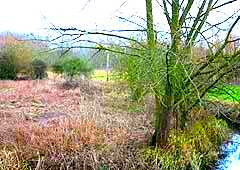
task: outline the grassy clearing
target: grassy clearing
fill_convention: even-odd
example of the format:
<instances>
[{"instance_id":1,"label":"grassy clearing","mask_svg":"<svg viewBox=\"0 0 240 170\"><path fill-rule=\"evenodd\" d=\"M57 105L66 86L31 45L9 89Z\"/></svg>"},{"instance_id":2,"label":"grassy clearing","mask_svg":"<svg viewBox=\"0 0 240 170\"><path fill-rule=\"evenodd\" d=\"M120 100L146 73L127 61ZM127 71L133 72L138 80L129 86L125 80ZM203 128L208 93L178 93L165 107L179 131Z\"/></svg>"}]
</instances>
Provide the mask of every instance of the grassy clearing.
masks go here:
<instances>
[{"instance_id":1,"label":"grassy clearing","mask_svg":"<svg viewBox=\"0 0 240 170\"><path fill-rule=\"evenodd\" d=\"M240 86L232 85L227 85L223 87L222 88L214 89L208 93L208 95L209 99L214 100L228 102L239 103L240 101Z\"/></svg>"}]
</instances>

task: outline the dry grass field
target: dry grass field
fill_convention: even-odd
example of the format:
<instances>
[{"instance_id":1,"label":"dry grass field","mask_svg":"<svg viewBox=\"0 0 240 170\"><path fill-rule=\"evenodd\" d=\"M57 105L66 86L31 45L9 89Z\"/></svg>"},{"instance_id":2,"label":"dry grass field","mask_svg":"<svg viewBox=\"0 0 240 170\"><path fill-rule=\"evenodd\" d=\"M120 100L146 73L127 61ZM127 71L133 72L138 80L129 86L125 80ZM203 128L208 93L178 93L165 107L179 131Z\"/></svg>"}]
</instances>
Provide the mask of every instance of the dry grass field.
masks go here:
<instances>
[{"instance_id":1,"label":"dry grass field","mask_svg":"<svg viewBox=\"0 0 240 170\"><path fill-rule=\"evenodd\" d=\"M126 84L119 85L113 82L109 83L90 80L78 82L74 88L67 88L61 80L57 79L53 80L49 80L7 81L0 81L0 120L1 124L0 133L0 169L27 169L31 168L40 169L57 169L71 167L74 169L98 169L105 166L105 164L113 169L134 169L140 158L136 155L140 146L146 144L152 132L150 112L151 108L143 107L140 111L138 104L130 101L128 96ZM144 169L145 165L138 165ZM75 161L74 165L68 165Z\"/></svg>"}]
</instances>

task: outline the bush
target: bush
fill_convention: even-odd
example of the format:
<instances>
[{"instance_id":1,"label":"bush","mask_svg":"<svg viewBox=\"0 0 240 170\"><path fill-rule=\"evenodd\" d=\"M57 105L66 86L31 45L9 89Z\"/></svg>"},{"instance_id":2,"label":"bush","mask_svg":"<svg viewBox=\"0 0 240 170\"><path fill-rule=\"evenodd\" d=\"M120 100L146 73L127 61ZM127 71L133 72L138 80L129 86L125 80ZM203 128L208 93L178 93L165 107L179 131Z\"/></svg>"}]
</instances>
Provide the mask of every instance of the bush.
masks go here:
<instances>
[{"instance_id":1,"label":"bush","mask_svg":"<svg viewBox=\"0 0 240 170\"><path fill-rule=\"evenodd\" d=\"M4 48L5 54L12 57L13 61L16 66L16 72L19 73L27 75L31 75L32 73L32 55L31 48L26 45L26 44L19 42L19 44L7 44Z\"/></svg>"},{"instance_id":2,"label":"bush","mask_svg":"<svg viewBox=\"0 0 240 170\"><path fill-rule=\"evenodd\" d=\"M15 80L16 78L16 65L14 63L12 59L12 56L7 54L7 53L4 52L6 51L2 51L0 55L0 79L3 80Z\"/></svg>"},{"instance_id":3,"label":"bush","mask_svg":"<svg viewBox=\"0 0 240 170\"><path fill-rule=\"evenodd\" d=\"M24 42L18 42L18 41L15 43L8 43L4 44L4 46L1 50L1 59L2 57L5 61L4 62L10 63L11 66L9 67L13 67L14 64L16 74L21 74L30 76L32 73L32 55L31 48L27 46L27 44L22 43Z\"/></svg>"},{"instance_id":4,"label":"bush","mask_svg":"<svg viewBox=\"0 0 240 170\"><path fill-rule=\"evenodd\" d=\"M39 79L43 79L46 75L47 65L44 61L37 59L32 62L32 63L34 74L34 78Z\"/></svg>"},{"instance_id":5,"label":"bush","mask_svg":"<svg viewBox=\"0 0 240 170\"><path fill-rule=\"evenodd\" d=\"M16 66L14 64L7 61L0 61L0 79L3 80L15 80L16 78Z\"/></svg>"},{"instance_id":6,"label":"bush","mask_svg":"<svg viewBox=\"0 0 240 170\"><path fill-rule=\"evenodd\" d=\"M63 65L62 67L62 63L63 62L59 61L58 62L51 66L52 67L52 71L57 74L63 74L64 72Z\"/></svg>"},{"instance_id":7,"label":"bush","mask_svg":"<svg viewBox=\"0 0 240 170\"><path fill-rule=\"evenodd\" d=\"M92 65L89 64L85 59L70 57L63 59L58 61L55 65L52 66L54 72L58 74L63 74L63 72L66 76L66 79L72 81L75 76L79 76L83 75L87 77L92 73L93 69Z\"/></svg>"}]
</instances>

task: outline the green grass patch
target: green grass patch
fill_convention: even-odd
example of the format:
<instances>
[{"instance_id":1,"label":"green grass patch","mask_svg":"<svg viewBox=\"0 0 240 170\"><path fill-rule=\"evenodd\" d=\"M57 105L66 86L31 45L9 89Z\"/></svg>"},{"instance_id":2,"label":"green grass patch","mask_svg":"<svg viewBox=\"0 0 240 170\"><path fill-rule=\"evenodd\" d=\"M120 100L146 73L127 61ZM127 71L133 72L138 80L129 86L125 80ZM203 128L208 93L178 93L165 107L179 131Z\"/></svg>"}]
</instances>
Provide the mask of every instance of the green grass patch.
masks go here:
<instances>
[{"instance_id":1,"label":"green grass patch","mask_svg":"<svg viewBox=\"0 0 240 170\"><path fill-rule=\"evenodd\" d=\"M133 113L137 112L142 113L144 112L144 108L141 106L133 105L129 105L128 110L128 112Z\"/></svg>"},{"instance_id":2,"label":"green grass patch","mask_svg":"<svg viewBox=\"0 0 240 170\"><path fill-rule=\"evenodd\" d=\"M219 87L211 90L208 94L208 98L211 100L215 100L227 102L233 102L235 103L240 102L240 86L232 85L227 85L223 87Z\"/></svg>"},{"instance_id":3,"label":"green grass patch","mask_svg":"<svg viewBox=\"0 0 240 170\"><path fill-rule=\"evenodd\" d=\"M91 76L91 79L94 80L103 81L107 81L107 77L110 79L108 80L112 80L113 74L110 70L108 74L106 70L95 70L94 74Z\"/></svg>"}]
</instances>

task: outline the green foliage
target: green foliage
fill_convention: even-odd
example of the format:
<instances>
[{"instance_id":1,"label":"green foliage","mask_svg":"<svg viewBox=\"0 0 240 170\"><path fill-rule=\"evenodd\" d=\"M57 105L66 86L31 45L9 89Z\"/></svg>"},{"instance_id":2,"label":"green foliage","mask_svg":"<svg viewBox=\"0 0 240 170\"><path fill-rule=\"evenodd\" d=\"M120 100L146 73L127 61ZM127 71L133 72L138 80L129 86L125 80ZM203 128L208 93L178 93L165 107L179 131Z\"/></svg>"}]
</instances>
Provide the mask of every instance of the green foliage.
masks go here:
<instances>
[{"instance_id":1,"label":"green foliage","mask_svg":"<svg viewBox=\"0 0 240 170\"><path fill-rule=\"evenodd\" d=\"M16 78L16 66L12 63L8 61L0 61L0 80L15 80Z\"/></svg>"},{"instance_id":2,"label":"green foliage","mask_svg":"<svg viewBox=\"0 0 240 170\"><path fill-rule=\"evenodd\" d=\"M1 51L0 56L0 79L3 80L15 80L16 78L16 65L14 64L13 55L11 53L7 53L7 52L5 49Z\"/></svg>"},{"instance_id":3,"label":"green foliage","mask_svg":"<svg viewBox=\"0 0 240 170\"><path fill-rule=\"evenodd\" d=\"M55 63L55 64L50 67L52 67L52 71L57 74L63 74L64 73L63 64L62 66L62 62L60 59L59 61Z\"/></svg>"},{"instance_id":4,"label":"green foliage","mask_svg":"<svg viewBox=\"0 0 240 170\"><path fill-rule=\"evenodd\" d=\"M207 165L210 165L213 161L217 159L218 150L218 146L227 138L228 130L227 124L222 120L218 120L213 116L208 116L205 120L201 120L194 123L192 127L187 130L181 131L183 130L171 130L169 135L169 139L168 148L157 148L159 147L154 148L150 147L143 150L143 154L146 161L151 164L156 164L162 167L162 169L172 170L187 169L187 167L197 170L198 169L205 169Z\"/></svg>"},{"instance_id":5,"label":"green foliage","mask_svg":"<svg viewBox=\"0 0 240 170\"><path fill-rule=\"evenodd\" d=\"M71 79L70 80L70 81L75 77L73 76L78 76L83 75L87 77L92 73L93 69L92 65L90 65L87 61L87 60L81 58L71 57L67 57L63 59L62 59L57 62L52 67L54 72L58 74L66 74L67 78Z\"/></svg>"},{"instance_id":6,"label":"green foliage","mask_svg":"<svg viewBox=\"0 0 240 170\"><path fill-rule=\"evenodd\" d=\"M137 113L135 112L142 113L144 112L144 108L140 106L136 106L133 104L131 105L129 105L128 110L128 112Z\"/></svg>"},{"instance_id":7,"label":"green foliage","mask_svg":"<svg viewBox=\"0 0 240 170\"><path fill-rule=\"evenodd\" d=\"M159 88L158 89L159 93L163 94L162 93L162 87L164 83L163 83L161 78L165 77L163 71L164 67L159 67L159 65L164 65L164 60L163 56L166 52L165 48L162 46L160 46L156 49L158 56L157 58L150 58L148 54L148 50L144 49L138 45L132 43L131 45L131 49L128 50L127 53L134 54L138 56L120 55L118 55L118 64L116 68L117 73L118 72L120 79L127 81L128 84L131 90L130 92L131 94L131 98L134 100L140 100L149 92L153 92L153 87Z\"/></svg>"},{"instance_id":8,"label":"green foliage","mask_svg":"<svg viewBox=\"0 0 240 170\"><path fill-rule=\"evenodd\" d=\"M239 102L240 100L240 86L230 85L224 85L224 86L213 89L209 91L208 96L211 100L218 100L228 102Z\"/></svg>"},{"instance_id":9,"label":"green foliage","mask_svg":"<svg viewBox=\"0 0 240 170\"><path fill-rule=\"evenodd\" d=\"M111 169L107 166L109 165L103 164L97 169L100 170L109 170Z\"/></svg>"},{"instance_id":10,"label":"green foliage","mask_svg":"<svg viewBox=\"0 0 240 170\"><path fill-rule=\"evenodd\" d=\"M31 75L32 73L32 57L31 48L29 47L25 44L19 44L21 43L13 45L9 45L6 47L6 51L7 53L11 53L11 55L13 55L15 66L16 64L16 69L17 73L22 73L27 75Z\"/></svg>"},{"instance_id":11,"label":"green foliage","mask_svg":"<svg viewBox=\"0 0 240 170\"><path fill-rule=\"evenodd\" d=\"M39 79L43 79L46 74L47 66L47 64L43 61L39 59L35 59L32 63L34 74L34 78Z\"/></svg>"}]
</instances>

